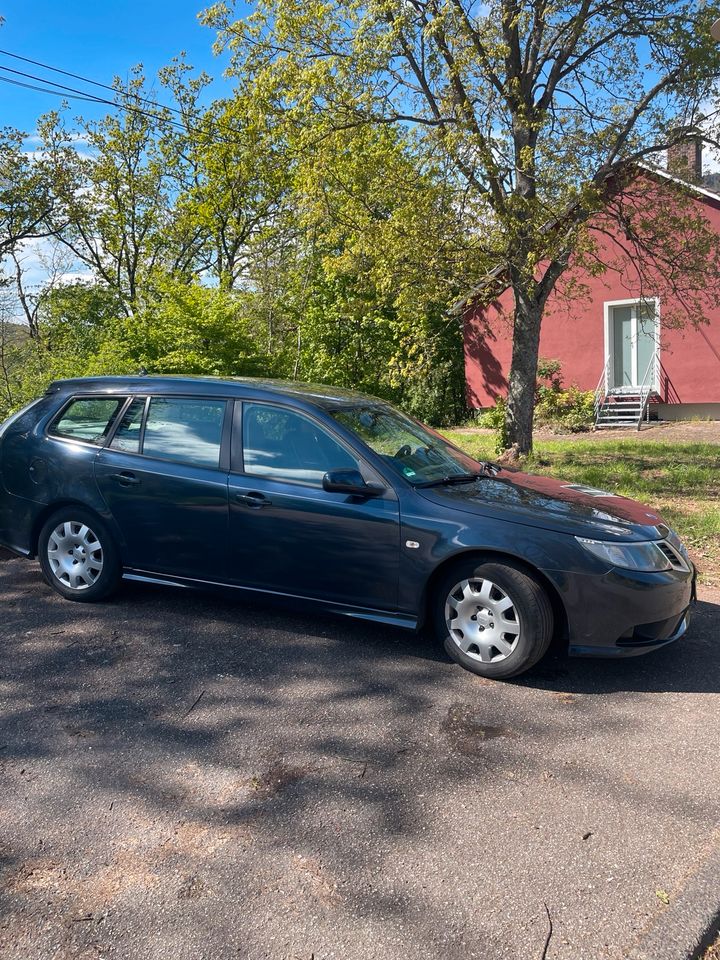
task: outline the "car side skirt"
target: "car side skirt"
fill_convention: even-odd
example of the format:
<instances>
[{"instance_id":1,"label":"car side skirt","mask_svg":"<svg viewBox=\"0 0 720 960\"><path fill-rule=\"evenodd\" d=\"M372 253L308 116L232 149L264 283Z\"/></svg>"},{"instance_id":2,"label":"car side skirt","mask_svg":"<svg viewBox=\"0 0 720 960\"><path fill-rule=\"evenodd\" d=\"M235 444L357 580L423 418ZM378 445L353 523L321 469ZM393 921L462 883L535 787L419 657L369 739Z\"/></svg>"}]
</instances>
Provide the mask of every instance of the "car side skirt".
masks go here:
<instances>
[{"instance_id":1,"label":"car side skirt","mask_svg":"<svg viewBox=\"0 0 720 960\"><path fill-rule=\"evenodd\" d=\"M178 587L184 589L217 589L225 591L239 591L250 596L279 598L300 603L308 607L356 619L384 624L410 630L417 630L419 626L418 618L407 614L354 606L295 594L206 580L164 576L133 568L123 571L123 579L131 581Z\"/></svg>"}]
</instances>

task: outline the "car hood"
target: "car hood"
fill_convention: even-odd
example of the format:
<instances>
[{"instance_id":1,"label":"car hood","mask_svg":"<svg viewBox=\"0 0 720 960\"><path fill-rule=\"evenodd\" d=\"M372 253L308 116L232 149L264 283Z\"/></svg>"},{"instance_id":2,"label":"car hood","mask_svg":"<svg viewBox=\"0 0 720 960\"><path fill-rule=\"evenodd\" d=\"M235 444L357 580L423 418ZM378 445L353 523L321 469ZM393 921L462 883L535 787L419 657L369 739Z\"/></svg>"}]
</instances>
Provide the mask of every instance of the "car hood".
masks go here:
<instances>
[{"instance_id":1,"label":"car hood","mask_svg":"<svg viewBox=\"0 0 720 960\"><path fill-rule=\"evenodd\" d=\"M418 493L434 503L467 513L496 518L500 516L507 520L592 538L637 541L663 538L669 530L656 512L636 501L605 491L548 477L503 469L496 475L483 475L473 482L419 489Z\"/></svg>"}]
</instances>

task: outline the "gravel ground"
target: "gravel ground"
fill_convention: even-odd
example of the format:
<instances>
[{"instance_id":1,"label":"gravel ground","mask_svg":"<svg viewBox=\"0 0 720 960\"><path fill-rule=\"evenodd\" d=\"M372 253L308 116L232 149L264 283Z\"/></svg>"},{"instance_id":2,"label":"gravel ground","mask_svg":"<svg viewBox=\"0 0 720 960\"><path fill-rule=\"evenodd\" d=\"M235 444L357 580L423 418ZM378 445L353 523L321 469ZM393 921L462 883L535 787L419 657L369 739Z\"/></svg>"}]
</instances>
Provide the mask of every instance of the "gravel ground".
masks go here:
<instances>
[{"instance_id":1,"label":"gravel ground","mask_svg":"<svg viewBox=\"0 0 720 960\"><path fill-rule=\"evenodd\" d=\"M3 657L0 677L0 955L5 960L227 960L437 960L541 959L552 920L547 957L575 960L619 959L703 860L719 821L720 593L704 593L688 638L674 649L625 662L573 661L553 654L518 682L485 682L453 666L430 640L380 627L308 616L219 596L128 585L113 602L88 607L63 601L42 584L36 564L12 559L0 564Z\"/></svg>"}]
</instances>

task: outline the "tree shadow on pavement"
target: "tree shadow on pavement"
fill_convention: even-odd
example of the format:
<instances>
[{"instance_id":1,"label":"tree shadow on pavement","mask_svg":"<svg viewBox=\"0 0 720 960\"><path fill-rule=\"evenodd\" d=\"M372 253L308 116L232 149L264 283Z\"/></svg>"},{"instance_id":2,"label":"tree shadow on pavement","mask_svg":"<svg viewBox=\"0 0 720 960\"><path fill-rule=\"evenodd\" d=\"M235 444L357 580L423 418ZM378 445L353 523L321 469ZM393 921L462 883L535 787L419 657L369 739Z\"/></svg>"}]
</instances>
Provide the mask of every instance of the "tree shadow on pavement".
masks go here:
<instances>
[{"instance_id":1,"label":"tree shadow on pavement","mask_svg":"<svg viewBox=\"0 0 720 960\"><path fill-rule=\"evenodd\" d=\"M429 637L339 618L309 616L288 608L205 594L127 584L114 602L92 606L64 602L46 588L34 566L19 560L0 566L3 621L0 740L0 774L6 790L0 800L0 905L11 919L0 927L0 954L13 960L49 954L48 943L61 943L67 955L165 959L247 957L436 958L458 959L534 955L545 937L543 897L567 904L566 939L599 951L609 938L607 919L641 910L648 881L603 904L604 919L596 932L569 933L585 910L596 871L622 854L627 839L595 856L586 838L651 809L698 831L716 814L711 795L697 789L692 768L681 783L642 774L648 709L630 711L624 692L704 693L718 690L718 606L701 604L689 640L671 650L632 661L594 662L552 658L513 684L486 682L455 667ZM663 854L652 834L641 835L633 863L652 869ZM632 768L605 747L623 741ZM670 734L653 730L659 758ZM546 864L575 863L566 876Z\"/></svg>"}]
</instances>

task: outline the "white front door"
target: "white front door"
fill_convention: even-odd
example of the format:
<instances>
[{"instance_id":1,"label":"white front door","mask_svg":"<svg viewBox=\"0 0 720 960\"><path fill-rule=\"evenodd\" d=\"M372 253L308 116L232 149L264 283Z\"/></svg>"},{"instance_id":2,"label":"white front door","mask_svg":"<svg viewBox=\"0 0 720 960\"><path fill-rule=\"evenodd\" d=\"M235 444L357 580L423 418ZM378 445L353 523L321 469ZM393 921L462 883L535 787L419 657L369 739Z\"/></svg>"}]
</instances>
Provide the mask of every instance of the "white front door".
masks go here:
<instances>
[{"instance_id":1,"label":"white front door","mask_svg":"<svg viewBox=\"0 0 720 960\"><path fill-rule=\"evenodd\" d=\"M608 319L608 338L610 353L610 384L613 389L624 389L629 390L643 386L656 387L655 353L658 342L657 319L655 302L645 302L610 305Z\"/></svg>"}]
</instances>

